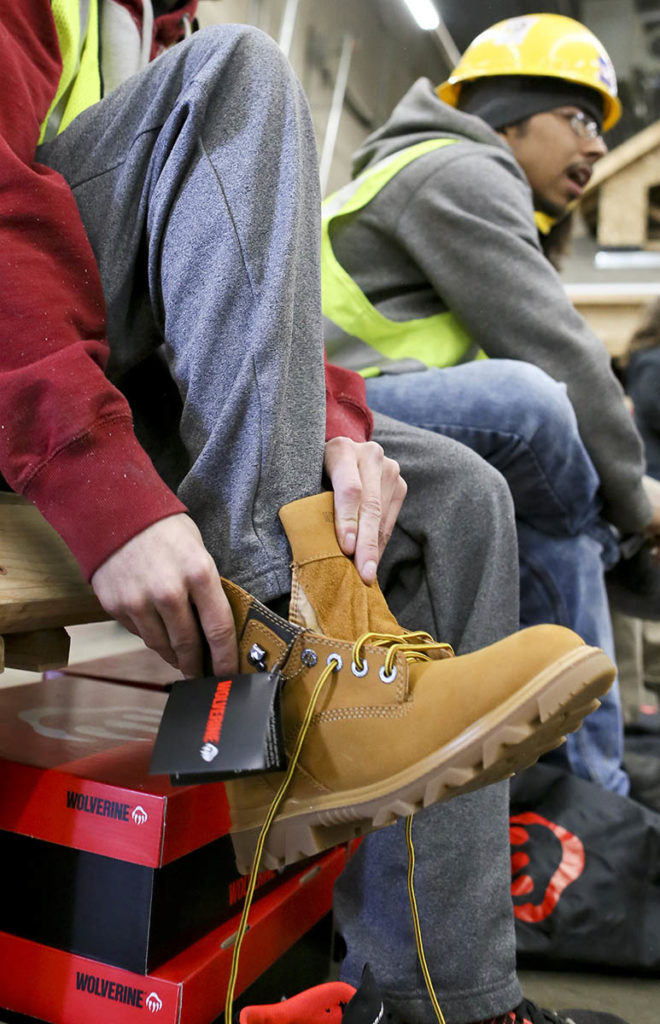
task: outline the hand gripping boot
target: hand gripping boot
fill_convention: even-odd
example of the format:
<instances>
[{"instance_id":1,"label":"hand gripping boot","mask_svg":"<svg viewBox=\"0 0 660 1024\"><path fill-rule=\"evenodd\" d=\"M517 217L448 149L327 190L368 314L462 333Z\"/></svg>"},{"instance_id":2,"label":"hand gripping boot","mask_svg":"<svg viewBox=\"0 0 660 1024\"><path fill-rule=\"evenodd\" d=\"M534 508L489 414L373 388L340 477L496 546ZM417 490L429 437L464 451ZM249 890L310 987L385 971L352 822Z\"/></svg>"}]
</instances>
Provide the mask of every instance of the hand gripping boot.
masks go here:
<instances>
[{"instance_id":1,"label":"hand gripping boot","mask_svg":"<svg viewBox=\"0 0 660 1024\"><path fill-rule=\"evenodd\" d=\"M241 673L279 666L283 674L282 713L287 753L292 753L315 685L329 662L334 668L319 695L291 782L268 833L261 863L266 868L282 866L404 817L425 806L504 779L558 745L594 709L614 678L614 666L600 649L586 646L577 635L564 627L547 625L528 628L474 653L454 657L450 647L420 633L407 633L393 618L377 585L365 586L351 560L342 554L335 536L332 493L324 493L285 506L280 513L293 553L290 620L283 620L231 582L223 581L236 621ZM258 833L284 775L274 772L226 782L232 818L232 834L239 870L248 872Z\"/></svg>"}]
</instances>

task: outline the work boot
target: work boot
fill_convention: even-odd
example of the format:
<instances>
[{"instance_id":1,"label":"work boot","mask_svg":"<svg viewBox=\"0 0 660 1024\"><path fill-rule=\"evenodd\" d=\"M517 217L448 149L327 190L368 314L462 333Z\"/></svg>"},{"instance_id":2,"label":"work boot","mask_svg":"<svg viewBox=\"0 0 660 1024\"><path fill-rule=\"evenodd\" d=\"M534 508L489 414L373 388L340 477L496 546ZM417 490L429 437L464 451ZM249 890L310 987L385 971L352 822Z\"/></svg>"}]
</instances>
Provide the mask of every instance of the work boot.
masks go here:
<instances>
[{"instance_id":1,"label":"work boot","mask_svg":"<svg viewBox=\"0 0 660 1024\"><path fill-rule=\"evenodd\" d=\"M600 649L586 646L573 631L553 625L531 627L476 652L455 657L449 645L435 642L428 634L406 632L393 617L377 584L365 586L352 561L341 552L334 530L333 494L325 493L284 506L280 514L293 554L290 618L285 621L232 583L223 582L236 622L241 673L279 666L283 674L282 714L287 754L292 754L313 690L329 663L334 668L320 694L296 768L265 843L261 866L274 869L388 824L423 807L507 778L559 744L593 709L614 678L614 666ZM225 783L231 809L233 840L240 872L248 872L259 830L284 775L272 772Z\"/></svg>"}]
</instances>

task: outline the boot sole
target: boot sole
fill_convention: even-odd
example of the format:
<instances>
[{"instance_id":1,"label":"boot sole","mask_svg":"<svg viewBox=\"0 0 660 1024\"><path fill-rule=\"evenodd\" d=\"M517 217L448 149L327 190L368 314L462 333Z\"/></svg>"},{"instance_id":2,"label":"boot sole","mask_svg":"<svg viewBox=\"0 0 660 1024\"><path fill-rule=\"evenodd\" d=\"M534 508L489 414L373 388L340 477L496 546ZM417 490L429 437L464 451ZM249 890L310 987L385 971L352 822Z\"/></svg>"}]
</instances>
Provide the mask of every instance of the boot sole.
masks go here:
<instances>
[{"instance_id":1,"label":"boot sole","mask_svg":"<svg viewBox=\"0 0 660 1024\"><path fill-rule=\"evenodd\" d=\"M599 648L582 647L568 654L538 675L498 707L481 718L453 740L407 769L378 783L358 789L316 796L312 810L307 802L286 801L268 833L260 865L262 869L276 869L388 825L434 803L442 802L505 779L536 762L540 756L564 742L566 733L577 730L585 716L600 706L597 698L607 692L615 675L610 660ZM249 821L241 821L235 813L232 837L239 872L249 872L261 825L269 808L251 809Z\"/></svg>"}]
</instances>

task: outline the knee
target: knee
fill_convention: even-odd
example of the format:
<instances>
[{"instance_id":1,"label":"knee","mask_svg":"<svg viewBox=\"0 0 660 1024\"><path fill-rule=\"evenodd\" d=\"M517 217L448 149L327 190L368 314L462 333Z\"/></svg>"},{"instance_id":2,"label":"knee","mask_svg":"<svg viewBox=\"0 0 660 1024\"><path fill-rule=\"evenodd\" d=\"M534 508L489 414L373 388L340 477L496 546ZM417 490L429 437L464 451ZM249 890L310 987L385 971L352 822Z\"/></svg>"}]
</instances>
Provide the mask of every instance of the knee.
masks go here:
<instances>
[{"instance_id":1,"label":"knee","mask_svg":"<svg viewBox=\"0 0 660 1024\"><path fill-rule=\"evenodd\" d=\"M555 380L536 365L511 360L507 362L507 379L504 391L520 426L520 431L532 446L547 439L556 444L569 445L580 441L575 413L564 384Z\"/></svg>"},{"instance_id":2,"label":"knee","mask_svg":"<svg viewBox=\"0 0 660 1024\"><path fill-rule=\"evenodd\" d=\"M463 498L464 508L472 507L478 521L485 524L489 523L492 530L508 531L512 534L515 532L515 514L513 498L509 485L504 476L494 467L477 455L475 464L470 467Z\"/></svg>"},{"instance_id":3,"label":"knee","mask_svg":"<svg viewBox=\"0 0 660 1024\"><path fill-rule=\"evenodd\" d=\"M265 81L268 75L285 73L289 76L291 69L280 48L268 34L253 26L241 24L211 25L192 36L190 43L211 60L215 57L224 62L229 54L238 59L243 64L249 67L257 80Z\"/></svg>"},{"instance_id":4,"label":"knee","mask_svg":"<svg viewBox=\"0 0 660 1024\"><path fill-rule=\"evenodd\" d=\"M459 521L479 524L479 529L489 533L495 530L513 531L515 518L512 495L505 477L493 466L479 455L461 443L442 437L436 453L430 439L436 435L430 435L426 445L425 486L432 493L437 489L436 498L439 502L441 496L446 506L448 502Z\"/></svg>"}]
</instances>

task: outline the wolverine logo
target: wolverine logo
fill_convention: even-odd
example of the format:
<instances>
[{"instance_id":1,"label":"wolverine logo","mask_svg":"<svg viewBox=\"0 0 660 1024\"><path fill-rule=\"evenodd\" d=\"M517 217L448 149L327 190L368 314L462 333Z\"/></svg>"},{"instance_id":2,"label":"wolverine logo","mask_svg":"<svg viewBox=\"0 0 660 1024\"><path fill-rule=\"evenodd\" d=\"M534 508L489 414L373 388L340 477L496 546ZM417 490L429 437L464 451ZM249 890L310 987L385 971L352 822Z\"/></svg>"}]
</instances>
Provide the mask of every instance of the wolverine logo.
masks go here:
<instances>
[{"instance_id":1,"label":"wolverine logo","mask_svg":"<svg viewBox=\"0 0 660 1024\"><path fill-rule=\"evenodd\" d=\"M76 975L76 989L112 1001L139 1008L144 1005L144 990L139 988L112 981L108 979L77 970Z\"/></svg>"},{"instance_id":2,"label":"wolverine logo","mask_svg":"<svg viewBox=\"0 0 660 1024\"><path fill-rule=\"evenodd\" d=\"M155 992L151 992L147 997L145 1006L152 1013L158 1013L162 1008L163 1004L161 999Z\"/></svg>"},{"instance_id":3,"label":"wolverine logo","mask_svg":"<svg viewBox=\"0 0 660 1024\"><path fill-rule=\"evenodd\" d=\"M144 825L148 819L148 815L145 809L141 805L137 805L134 809L131 816L135 824L139 826Z\"/></svg>"},{"instance_id":4,"label":"wolverine logo","mask_svg":"<svg viewBox=\"0 0 660 1024\"><path fill-rule=\"evenodd\" d=\"M585 867L585 850L580 838L557 823L548 820L534 812L525 812L510 818L510 838L512 849L512 891L515 917L519 920L535 924L547 919L553 912L566 888L579 878Z\"/></svg>"},{"instance_id":5,"label":"wolverine logo","mask_svg":"<svg viewBox=\"0 0 660 1024\"><path fill-rule=\"evenodd\" d=\"M204 733L203 740L204 745L210 744L217 745L219 741L231 685L231 680L227 680L218 682L207 720ZM206 760L210 760L205 753L205 748L203 745L202 750L202 755Z\"/></svg>"}]
</instances>

